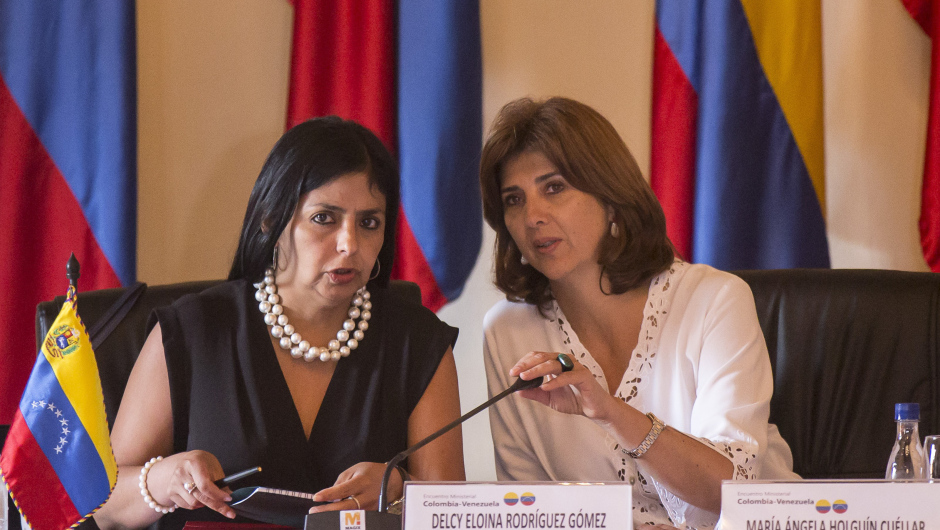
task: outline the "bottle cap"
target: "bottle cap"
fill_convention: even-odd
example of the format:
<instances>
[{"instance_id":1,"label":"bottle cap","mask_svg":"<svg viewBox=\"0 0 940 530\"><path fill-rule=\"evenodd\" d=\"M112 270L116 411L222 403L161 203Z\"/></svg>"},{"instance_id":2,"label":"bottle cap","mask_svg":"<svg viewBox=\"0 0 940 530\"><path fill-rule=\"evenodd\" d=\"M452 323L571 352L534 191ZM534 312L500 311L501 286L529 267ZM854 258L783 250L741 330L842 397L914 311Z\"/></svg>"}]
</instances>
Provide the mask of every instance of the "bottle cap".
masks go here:
<instances>
[{"instance_id":1,"label":"bottle cap","mask_svg":"<svg viewBox=\"0 0 940 530\"><path fill-rule=\"evenodd\" d=\"M895 421L919 421L920 414L919 407L919 403L897 403L895 406Z\"/></svg>"}]
</instances>

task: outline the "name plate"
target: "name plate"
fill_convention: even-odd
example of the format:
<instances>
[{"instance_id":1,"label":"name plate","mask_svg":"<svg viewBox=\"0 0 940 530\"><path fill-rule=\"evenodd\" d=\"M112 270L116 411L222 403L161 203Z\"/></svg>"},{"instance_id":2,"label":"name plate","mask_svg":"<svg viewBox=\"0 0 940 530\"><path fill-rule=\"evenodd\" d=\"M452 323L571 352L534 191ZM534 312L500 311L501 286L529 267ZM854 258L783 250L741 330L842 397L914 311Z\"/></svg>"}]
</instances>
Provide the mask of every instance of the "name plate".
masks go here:
<instances>
[{"instance_id":1,"label":"name plate","mask_svg":"<svg viewBox=\"0 0 940 530\"><path fill-rule=\"evenodd\" d=\"M537 482L463 483L451 482L410 482L405 484L405 498L403 528L407 530L445 529L449 530L482 529L632 529L632 506L631 489L629 483L571 483Z\"/></svg>"},{"instance_id":2,"label":"name plate","mask_svg":"<svg viewBox=\"0 0 940 530\"><path fill-rule=\"evenodd\" d=\"M719 528L723 530L919 530L940 529L940 483L914 482L893 482L881 480L807 480L794 482L754 481L725 481L722 486L721 518Z\"/></svg>"}]
</instances>

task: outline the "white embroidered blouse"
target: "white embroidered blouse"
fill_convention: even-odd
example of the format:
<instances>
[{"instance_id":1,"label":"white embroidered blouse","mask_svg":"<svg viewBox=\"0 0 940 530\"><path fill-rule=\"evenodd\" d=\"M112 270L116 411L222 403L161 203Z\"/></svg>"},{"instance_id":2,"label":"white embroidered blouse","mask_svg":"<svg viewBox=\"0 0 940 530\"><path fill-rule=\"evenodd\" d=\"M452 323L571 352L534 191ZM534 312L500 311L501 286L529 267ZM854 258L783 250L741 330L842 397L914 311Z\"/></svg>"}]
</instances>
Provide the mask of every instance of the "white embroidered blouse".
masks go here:
<instances>
[{"instance_id":1,"label":"white embroidered blouse","mask_svg":"<svg viewBox=\"0 0 940 530\"><path fill-rule=\"evenodd\" d=\"M774 425L768 423L769 403L773 388L770 362L749 287L736 276L705 266L676 261L672 267L652 280L638 343L615 395L644 414L651 411L670 426L704 442L733 461L736 479L794 479L791 452ZM551 481L630 481L633 485L633 525L666 524L699 529L713 528L718 518L679 499L649 475L644 477L607 432L587 418L560 413L515 395L490 408L498 480ZM608 388L604 373L578 339L560 308L554 302L545 319L533 305L500 301L487 313L484 323L485 360L490 396L512 384L508 372L518 359L530 351L562 352L571 354L592 371L602 388Z\"/></svg>"}]
</instances>

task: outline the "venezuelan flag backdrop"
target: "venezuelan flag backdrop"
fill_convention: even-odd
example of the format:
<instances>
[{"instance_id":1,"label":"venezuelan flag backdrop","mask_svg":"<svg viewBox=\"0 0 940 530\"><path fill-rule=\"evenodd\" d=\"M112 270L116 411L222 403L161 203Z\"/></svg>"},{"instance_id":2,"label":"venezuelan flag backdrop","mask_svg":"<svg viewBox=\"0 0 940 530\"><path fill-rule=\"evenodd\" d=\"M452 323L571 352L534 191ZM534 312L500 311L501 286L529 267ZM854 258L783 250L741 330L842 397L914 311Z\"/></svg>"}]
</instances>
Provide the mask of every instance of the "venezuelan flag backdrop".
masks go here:
<instances>
[{"instance_id":1,"label":"venezuelan flag backdrop","mask_svg":"<svg viewBox=\"0 0 940 530\"><path fill-rule=\"evenodd\" d=\"M717 0L711 1L657 0L654 51L651 175L652 186L664 206L670 236L683 258L725 269L829 267L823 206L825 202L821 44L821 10L819 0L768 2L760 0Z\"/></svg>"},{"instance_id":2,"label":"venezuelan flag backdrop","mask_svg":"<svg viewBox=\"0 0 940 530\"><path fill-rule=\"evenodd\" d=\"M477 0L294 0L295 10L288 117L288 128L311 117L333 114L358 121L375 132L400 161L402 180L402 205L398 228L394 277L414 281L420 285L424 304L435 311L460 294L478 256L482 238L481 200L477 175L482 138L482 69L480 39L479 6Z\"/></svg>"},{"instance_id":3,"label":"venezuelan flag backdrop","mask_svg":"<svg viewBox=\"0 0 940 530\"><path fill-rule=\"evenodd\" d=\"M65 281L65 264L73 251L82 265L81 287L86 290L119 286L134 281L136 265L136 124L135 19L134 2L119 0L73 2L54 0L0 0L0 228L0 336L4 340L0 355L0 423L10 423L36 355L33 327L36 303L56 296L55 286Z\"/></svg>"},{"instance_id":4,"label":"venezuelan flag backdrop","mask_svg":"<svg viewBox=\"0 0 940 530\"><path fill-rule=\"evenodd\" d=\"M70 287L63 308L47 334L20 402L0 457L0 471L19 510L33 530L61 530L81 521L92 513L107 500L116 483L117 468L111 447L102 391L96 361L86 329L77 312L75 289Z\"/></svg>"}]
</instances>

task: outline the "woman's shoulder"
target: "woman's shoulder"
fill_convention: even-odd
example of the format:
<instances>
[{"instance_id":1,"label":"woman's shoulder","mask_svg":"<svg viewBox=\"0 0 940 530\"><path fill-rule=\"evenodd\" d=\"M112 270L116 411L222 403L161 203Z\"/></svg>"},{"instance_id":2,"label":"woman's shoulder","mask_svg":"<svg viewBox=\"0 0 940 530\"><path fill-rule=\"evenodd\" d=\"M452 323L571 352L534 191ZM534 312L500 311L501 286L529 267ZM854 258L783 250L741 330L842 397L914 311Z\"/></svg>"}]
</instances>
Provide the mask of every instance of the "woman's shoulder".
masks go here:
<instances>
[{"instance_id":1,"label":"woman's shoulder","mask_svg":"<svg viewBox=\"0 0 940 530\"><path fill-rule=\"evenodd\" d=\"M159 319L163 326L169 318L182 322L230 320L233 316L241 311L238 307L247 305L248 289L255 289L245 280L234 280L219 283L199 292L185 294L177 299L172 304L154 309L151 319Z\"/></svg>"},{"instance_id":2,"label":"woman's shoulder","mask_svg":"<svg viewBox=\"0 0 940 530\"><path fill-rule=\"evenodd\" d=\"M412 335L416 333L433 334L442 334L448 336L448 343L456 340L457 329L444 322L432 311L400 290L386 287L382 288L371 289L373 305L373 319L380 316L385 324L383 332L395 335ZM452 340L449 335L453 335Z\"/></svg>"},{"instance_id":3,"label":"woman's shoulder","mask_svg":"<svg viewBox=\"0 0 940 530\"><path fill-rule=\"evenodd\" d=\"M370 287L371 299L376 308L372 311L380 310L386 313L385 316L393 321L408 322L441 322L438 316L419 301L414 299L412 293L407 293L403 290L392 287L376 288Z\"/></svg>"},{"instance_id":4,"label":"woman's shoulder","mask_svg":"<svg viewBox=\"0 0 940 530\"><path fill-rule=\"evenodd\" d=\"M692 264L681 262L684 269L679 288L697 296L713 297L725 294L751 296L750 288L746 282L735 274L720 270L705 264Z\"/></svg>"},{"instance_id":5,"label":"woman's shoulder","mask_svg":"<svg viewBox=\"0 0 940 530\"><path fill-rule=\"evenodd\" d=\"M489 332L507 328L518 330L520 326L532 324L536 324L547 319L541 315L535 305L523 302L516 302L505 299L503 299L492 306L485 315L483 323L484 331Z\"/></svg>"},{"instance_id":6,"label":"woman's shoulder","mask_svg":"<svg viewBox=\"0 0 940 530\"><path fill-rule=\"evenodd\" d=\"M179 298L176 303L186 303L189 301L216 301L226 299L240 298L248 289L255 290L254 286L249 285L249 281L241 278L236 280L229 280L220 282L205 289L197 292L190 293Z\"/></svg>"}]
</instances>

